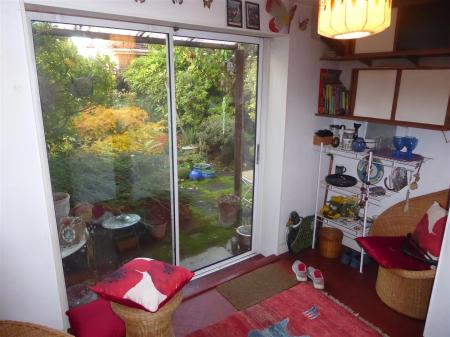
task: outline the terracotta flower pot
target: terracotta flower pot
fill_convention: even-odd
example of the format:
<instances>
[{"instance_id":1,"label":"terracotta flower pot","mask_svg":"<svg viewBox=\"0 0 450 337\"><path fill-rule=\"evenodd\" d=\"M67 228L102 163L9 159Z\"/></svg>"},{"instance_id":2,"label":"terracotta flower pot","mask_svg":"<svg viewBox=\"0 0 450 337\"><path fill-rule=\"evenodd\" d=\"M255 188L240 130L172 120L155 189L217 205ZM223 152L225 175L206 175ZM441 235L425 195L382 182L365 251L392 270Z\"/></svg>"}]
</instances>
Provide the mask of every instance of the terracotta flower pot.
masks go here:
<instances>
[{"instance_id":1,"label":"terracotta flower pot","mask_svg":"<svg viewBox=\"0 0 450 337\"><path fill-rule=\"evenodd\" d=\"M165 237L166 233L167 226L167 222L164 222L160 223L150 224L148 225L150 233L150 234L153 238L157 240L161 240Z\"/></svg>"},{"instance_id":2,"label":"terracotta flower pot","mask_svg":"<svg viewBox=\"0 0 450 337\"><path fill-rule=\"evenodd\" d=\"M235 195L225 195L218 198L219 218L220 223L225 227L228 227L234 224L237 220L238 215L240 208L240 198Z\"/></svg>"},{"instance_id":3,"label":"terracotta flower pot","mask_svg":"<svg viewBox=\"0 0 450 337\"><path fill-rule=\"evenodd\" d=\"M57 225L62 217L66 217L69 215L70 209L70 196L68 193L64 192L54 192L53 195L53 199L56 219Z\"/></svg>"}]
</instances>

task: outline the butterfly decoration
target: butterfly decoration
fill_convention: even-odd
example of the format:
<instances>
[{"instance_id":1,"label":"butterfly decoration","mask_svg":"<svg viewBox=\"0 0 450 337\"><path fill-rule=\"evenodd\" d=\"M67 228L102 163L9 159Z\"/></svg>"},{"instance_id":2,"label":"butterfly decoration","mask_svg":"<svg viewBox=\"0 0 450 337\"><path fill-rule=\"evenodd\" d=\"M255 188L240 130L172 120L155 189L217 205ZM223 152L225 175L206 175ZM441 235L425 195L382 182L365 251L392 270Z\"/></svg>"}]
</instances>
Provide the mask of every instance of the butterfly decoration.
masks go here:
<instances>
[{"instance_id":1,"label":"butterfly decoration","mask_svg":"<svg viewBox=\"0 0 450 337\"><path fill-rule=\"evenodd\" d=\"M253 330L249 332L248 337L294 337L296 336L291 336L286 330L289 321L289 317L263 330ZM310 337L308 336L298 336L301 337Z\"/></svg>"},{"instance_id":2,"label":"butterfly decoration","mask_svg":"<svg viewBox=\"0 0 450 337\"><path fill-rule=\"evenodd\" d=\"M266 5L266 11L274 17L269 21L269 29L273 32L279 32L287 26L287 32L291 31L290 30L290 25L295 13L296 9L297 9L297 5L293 5L288 9L284 3L280 0L267 0Z\"/></svg>"},{"instance_id":3,"label":"butterfly decoration","mask_svg":"<svg viewBox=\"0 0 450 337\"><path fill-rule=\"evenodd\" d=\"M307 19L300 21L299 22L299 28L301 31L305 31L307 28L309 21L308 17Z\"/></svg>"},{"instance_id":4,"label":"butterfly decoration","mask_svg":"<svg viewBox=\"0 0 450 337\"><path fill-rule=\"evenodd\" d=\"M178 3L180 6L183 2L183 0L172 0L173 5L174 4Z\"/></svg>"},{"instance_id":5,"label":"butterfly decoration","mask_svg":"<svg viewBox=\"0 0 450 337\"><path fill-rule=\"evenodd\" d=\"M142 3L143 3L147 0L133 0L137 3L137 2Z\"/></svg>"},{"instance_id":6,"label":"butterfly decoration","mask_svg":"<svg viewBox=\"0 0 450 337\"><path fill-rule=\"evenodd\" d=\"M211 4L213 0L203 0L204 9L206 6L209 10L211 8Z\"/></svg>"}]
</instances>

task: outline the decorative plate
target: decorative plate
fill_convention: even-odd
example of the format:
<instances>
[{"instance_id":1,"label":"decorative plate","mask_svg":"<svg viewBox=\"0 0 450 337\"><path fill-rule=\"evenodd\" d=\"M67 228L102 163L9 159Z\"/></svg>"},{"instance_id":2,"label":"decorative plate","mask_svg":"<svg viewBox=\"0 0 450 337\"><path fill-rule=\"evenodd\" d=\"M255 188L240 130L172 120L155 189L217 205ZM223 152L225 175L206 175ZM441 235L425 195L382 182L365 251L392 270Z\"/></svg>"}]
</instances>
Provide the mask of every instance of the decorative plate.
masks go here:
<instances>
[{"instance_id":1,"label":"decorative plate","mask_svg":"<svg viewBox=\"0 0 450 337\"><path fill-rule=\"evenodd\" d=\"M397 167L392 170L391 176L388 180L386 177L384 182L387 189L393 191L398 192L408 185L408 172L406 168L402 167ZM392 186L389 186L389 182L390 184Z\"/></svg>"},{"instance_id":2,"label":"decorative plate","mask_svg":"<svg viewBox=\"0 0 450 337\"><path fill-rule=\"evenodd\" d=\"M333 175L328 175L325 179L328 184L331 185L339 187L349 187L353 186L357 184L357 180L355 177L343 174L331 174Z\"/></svg>"},{"instance_id":3,"label":"decorative plate","mask_svg":"<svg viewBox=\"0 0 450 337\"><path fill-rule=\"evenodd\" d=\"M374 185L380 182L382 179L384 175L384 167L381 161L377 158L373 158L372 168L370 176L370 185ZM367 184L368 183L367 174L367 168L369 157L367 156L360 160L357 166L357 174L359 178L362 182Z\"/></svg>"}]
</instances>

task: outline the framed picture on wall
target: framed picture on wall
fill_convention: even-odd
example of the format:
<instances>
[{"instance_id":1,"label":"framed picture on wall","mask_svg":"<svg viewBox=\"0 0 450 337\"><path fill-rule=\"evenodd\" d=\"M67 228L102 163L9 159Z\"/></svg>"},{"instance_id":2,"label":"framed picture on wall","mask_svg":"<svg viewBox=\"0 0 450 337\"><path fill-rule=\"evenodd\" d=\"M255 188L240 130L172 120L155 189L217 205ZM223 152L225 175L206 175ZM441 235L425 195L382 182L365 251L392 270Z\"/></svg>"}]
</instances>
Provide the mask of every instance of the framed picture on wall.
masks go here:
<instances>
[{"instance_id":1,"label":"framed picture on wall","mask_svg":"<svg viewBox=\"0 0 450 337\"><path fill-rule=\"evenodd\" d=\"M246 11L246 27L247 29L251 29L260 30L260 14L259 3L247 2L245 3Z\"/></svg>"},{"instance_id":2,"label":"framed picture on wall","mask_svg":"<svg viewBox=\"0 0 450 337\"><path fill-rule=\"evenodd\" d=\"M227 0L227 25L229 26L242 28L243 26L242 19L243 21L242 10L242 1L240 0Z\"/></svg>"}]
</instances>

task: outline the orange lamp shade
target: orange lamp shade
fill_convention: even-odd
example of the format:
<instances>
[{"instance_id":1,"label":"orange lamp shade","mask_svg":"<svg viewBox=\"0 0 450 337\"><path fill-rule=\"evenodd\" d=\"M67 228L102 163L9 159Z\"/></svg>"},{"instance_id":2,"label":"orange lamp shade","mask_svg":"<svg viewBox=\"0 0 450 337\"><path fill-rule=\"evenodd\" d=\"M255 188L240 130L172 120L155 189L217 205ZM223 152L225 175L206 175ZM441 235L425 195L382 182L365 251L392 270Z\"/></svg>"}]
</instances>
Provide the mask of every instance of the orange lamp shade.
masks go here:
<instances>
[{"instance_id":1,"label":"orange lamp shade","mask_svg":"<svg viewBox=\"0 0 450 337\"><path fill-rule=\"evenodd\" d=\"M338 39L353 39L360 38L375 34L383 31L390 26L391 20L392 0L319 0L318 34L331 38Z\"/></svg>"}]
</instances>

